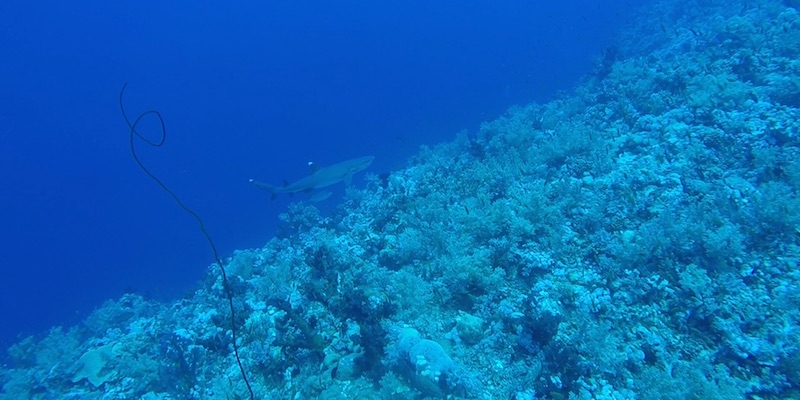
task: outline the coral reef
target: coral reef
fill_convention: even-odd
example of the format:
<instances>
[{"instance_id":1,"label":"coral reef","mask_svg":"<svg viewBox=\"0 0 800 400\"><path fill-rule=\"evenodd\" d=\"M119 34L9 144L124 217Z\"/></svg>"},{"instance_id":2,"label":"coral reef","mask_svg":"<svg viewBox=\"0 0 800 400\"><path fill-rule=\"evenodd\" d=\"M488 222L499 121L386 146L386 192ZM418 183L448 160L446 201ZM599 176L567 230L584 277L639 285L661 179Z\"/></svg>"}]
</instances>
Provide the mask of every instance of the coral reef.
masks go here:
<instances>
[{"instance_id":1,"label":"coral reef","mask_svg":"<svg viewBox=\"0 0 800 400\"><path fill-rule=\"evenodd\" d=\"M332 216L323 216L309 203L294 203L283 216L281 233L262 248L238 251L229 260L242 359L259 399L397 399L450 398L509 399L780 399L800 397L800 62L800 17L790 1L661 1L642 9L640 18L621 35L613 58L604 57L574 91L548 103L516 106L472 135L460 134L454 141L421 150L405 167L382 177L370 176L364 190L349 189L346 200ZM244 398L246 391L231 353L231 329L218 266L214 265L193 297L163 305L129 294L98 309L82 325L22 340L8 350L14 364L0 373L0 399L179 399Z\"/></svg>"}]
</instances>

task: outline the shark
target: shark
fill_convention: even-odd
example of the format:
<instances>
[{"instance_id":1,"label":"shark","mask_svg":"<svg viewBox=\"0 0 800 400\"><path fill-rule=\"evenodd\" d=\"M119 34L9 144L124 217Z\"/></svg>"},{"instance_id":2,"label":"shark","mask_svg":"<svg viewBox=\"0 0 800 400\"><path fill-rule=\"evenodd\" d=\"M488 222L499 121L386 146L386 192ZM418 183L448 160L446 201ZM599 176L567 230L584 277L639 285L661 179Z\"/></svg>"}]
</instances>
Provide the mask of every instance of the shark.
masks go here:
<instances>
[{"instance_id":1,"label":"shark","mask_svg":"<svg viewBox=\"0 0 800 400\"><path fill-rule=\"evenodd\" d=\"M347 186L351 185L352 176L356 173L368 168L374 160L375 156L365 156L344 161L324 167L320 167L312 162L308 163L311 173L307 176L291 183L284 182L283 186L276 186L260 182L253 179L248 180L255 186L271 193L272 200L281 194L309 193L310 194L320 189L342 182ZM317 198L324 199L331 195L324 193L316 196ZM311 199L315 198L312 194Z\"/></svg>"}]
</instances>

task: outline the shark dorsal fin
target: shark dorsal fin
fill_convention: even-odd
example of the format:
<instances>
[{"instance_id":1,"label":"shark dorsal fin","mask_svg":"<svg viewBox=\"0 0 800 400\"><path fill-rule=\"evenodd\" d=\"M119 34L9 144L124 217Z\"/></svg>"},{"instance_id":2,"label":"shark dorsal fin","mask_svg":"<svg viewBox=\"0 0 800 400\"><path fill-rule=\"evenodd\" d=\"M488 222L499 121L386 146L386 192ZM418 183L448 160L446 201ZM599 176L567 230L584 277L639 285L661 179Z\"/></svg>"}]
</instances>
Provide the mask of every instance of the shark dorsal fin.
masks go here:
<instances>
[{"instance_id":1,"label":"shark dorsal fin","mask_svg":"<svg viewBox=\"0 0 800 400\"><path fill-rule=\"evenodd\" d=\"M317 166L317 164L312 161L308 162L308 164L309 169L311 175L315 173L319 170L319 166Z\"/></svg>"}]
</instances>

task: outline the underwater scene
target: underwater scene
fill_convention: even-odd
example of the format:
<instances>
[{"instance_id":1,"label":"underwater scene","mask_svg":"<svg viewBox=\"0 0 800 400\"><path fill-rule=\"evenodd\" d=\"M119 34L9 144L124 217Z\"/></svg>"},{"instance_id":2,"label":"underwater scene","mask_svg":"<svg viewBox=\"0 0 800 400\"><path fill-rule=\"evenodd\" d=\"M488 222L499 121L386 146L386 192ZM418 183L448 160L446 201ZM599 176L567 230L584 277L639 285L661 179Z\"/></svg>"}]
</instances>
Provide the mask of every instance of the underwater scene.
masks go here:
<instances>
[{"instance_id":1,"label":"underwater scene","mask_svg":"<svg viewBox=\"0 0 800 400\"><path fill-rule=\"evenodd\" d=\"M607 47L593 54L588 72L548 99L508 104L504 112L469 117L478 122L462 131L443 132L435 140L414 142L414 150L393 165L368 145L315 162L294 161L300 169L265 176L257 172L236 182L262 207L277 207L275 229L262 243L215 247L215 228L203 225L203 200L183 196L179 177L163 178L172 165L150 168L156 156L145 156L178 117L148 107L148 94L135 85L109 87L110 108L124 153L130 136L136 191L153 190L152 197L182 228L165 232L153 226L149 235L196 238L197 276L190 289L167 300L134 289L112 297L74 320L13 338L0 370L0 399L368 399L657 400L800 399L800 2L793 0L662 0L638 4Z\"/></svg>"}]
</instances>

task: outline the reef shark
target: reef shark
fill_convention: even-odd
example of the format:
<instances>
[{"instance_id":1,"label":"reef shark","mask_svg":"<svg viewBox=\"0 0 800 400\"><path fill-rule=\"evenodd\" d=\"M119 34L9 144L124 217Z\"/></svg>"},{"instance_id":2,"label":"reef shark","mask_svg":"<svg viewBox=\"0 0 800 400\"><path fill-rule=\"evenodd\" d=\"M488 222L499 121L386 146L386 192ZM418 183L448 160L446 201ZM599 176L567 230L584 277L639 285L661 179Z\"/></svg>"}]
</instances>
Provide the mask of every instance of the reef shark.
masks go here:
<instances>
[{"instance_id":1,"label":"reef shark","mask_svg":"<svg viewBox=\"0 0 800 400\"><path fill-rule=\"evenodd\" d=\"M252 184L271 193L272 200L280 194L311 193L319 189L330 186L339 182L344 182L348 187L352 179L352 175L367 168L374 161L374 156L365 156L341 162L325 167L319 167L313 162L308 163L311 173L307 176L299 180L292 183L284 182L284 186L275 186L249 179ZM331 194L324 194L317 196L319 200L327 198ZM316 198L312 195L312 201Z\"/></svg>"}]
</instances>

